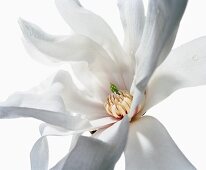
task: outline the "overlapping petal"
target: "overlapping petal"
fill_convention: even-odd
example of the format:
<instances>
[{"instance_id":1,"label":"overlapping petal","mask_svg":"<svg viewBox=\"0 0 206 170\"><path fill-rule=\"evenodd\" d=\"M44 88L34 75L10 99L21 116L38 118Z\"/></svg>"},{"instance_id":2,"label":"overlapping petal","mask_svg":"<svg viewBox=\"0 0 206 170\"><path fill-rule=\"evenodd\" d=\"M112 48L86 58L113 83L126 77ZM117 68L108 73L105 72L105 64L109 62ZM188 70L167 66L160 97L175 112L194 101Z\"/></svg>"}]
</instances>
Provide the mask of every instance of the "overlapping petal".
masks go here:
<instances>
[{"instance_id":1,"label":"overlapping petal","mask_svg":"<svg viewBox=\"0 0 206 170\"><path fill-rule=\"evenodd\" d=\"M9 106L11 107L6 107L2 106L4 107L0 107L0 118L2 119L21 118L34 118L45 122L53 125L61 127L67 129L73 130L77 130L82 128L83 125L84 129L86 127L90 127L89 121L88 120L77 115L78 116L72 116L71 114L63 112L55 112L46 110L31 108L19 107L15 107Z\"/></svg>"},{"instance_id":2,"label":"overlapping petal","mask_svg":"<svg viewBox=\"0 0 206 170\"><path fill-rule=\"evenodd\" d=\"M101 118L107 116L105 112L104 106L93 98L91 98L85 90L81 90L77 88L71 77L69 73L65 71L59 71L59 72L47 80L43 82L38 86L30 90L25 92L17 93L9 97L8 100L1 104L1 106L12 106L20 107L33 108L52 111L57 112L80 113L78 114L84 115L88 118L92 119Z\"/></svg>"},{"instance_id":3,"label":"overlapping petal","mask_svg":"<svg viewBox=\"0 0 206 170\"><path fill-rule=\"evenodd\" d=\"M133 93L140 94L136 98L138 99L142 97L149 80L151 76L156 68L167 56L172 47L180 21L184 12L188 0L155 0L157 1L150 0L149 3L148 11L144 29L140 45L135 55L137 63L135 73L135 78L132 85L131 89L132 95ZM134 100L132 104L131 111L130 115L133 115L135 110L138 105L140 101L136 101Z\"/></svg>"},{"instance_id":4,"label":"overlapping petal","mask_svg":"<svg viewBox=\"0 0 206 170\"><path fill-rule=\"evenodd\" d=\"M177 36L172 34L176 31L185 9L188 0L181 0L183 1L175 0L159 0L155 1L151 0L149 2L148 12L142 37L140 45L136 54L137 63L136 72L136 77L135 84L138 89L141 90L145 88L149 79L159 62L163 58L165 58L172 47L173 43L169 43L170 47L166 47L165 45L168 45L167 40L170 40L170 35ZM166 55L161 56L162 52ZM165 49L167 49L167 53L164 52Z\"/></svg>"},{"instance_id":5,"label":"overlapping petal","mask_svg":"<svg viewBox=\"0 0 206 170\"><path fill-rule=\"evenodd\" d=\"M56 0L56 5L60 13L64 19L74 31L75 32L79 34L87 36L105 48L116 61L116 62L119 66L120 67L124 67L127 62L127 58L124 53L119 42L111 29L103 19L90 11L89 11L82 7L82 6L78 0Z\"/></svg>"},{"instance_id":6,"label":"overlapping petal","mask_svg":"<svg viewBox=\"0 0 206 170\"><path fill-rule=\"evenodd\" d=\"M88 121L89 123L89 125L82 121L79 121L76 125L76 122L70 125L74 127L73 128L69 127L71 126L69 125L68 124L69 128L62 128L54 125L46 124L48 123L43 124L41 128L42 132L42 136L65 136L69 135L80 134L86 131L90 131L97 130L99 129L108 127L117 122L118 120L114 118L110 117L103 117L105 118L95 119L97 120Z\"/></svg>"},{"instance_id":7,"label":"overlapping petal","mask_svg":"<svg viewBox=\"0 0 206 170\"><path fill-rule=\"evenodd\" d=\"M72 79L69 73L65 71L62 71L58 73L53 82L61 82L61 83L63 86L61 93L61 95L63 99L65 104L68 108L70 110L73 112L74 112L85 115L87 118L91 119L100 118L106 116L107 116L103 105L90 96L89 96L83 91L77 88Z\"/></svg>"},{"instance_id":8,"label":"overlapping petal","mask_svg":"<svg viewBox=\"0 0 206 170\"><path fill-rule=\"evenodd\" d=\"M93 77L102 83L101 78L103 76L105 85L107 85L111 82L121 85L123 87L125 87L118 67L113 60L103 48L92 40L82 35L60 36L56 36L50 35L46 33L36 25L20 19L19 22L25 39L24 44L28 52L35 58L44 62L47 60L55 62L78 62L78 64L84 62L88 65L89 69L93 72ZM111 72L113 74L107 74Z\"/></svg>"},{"instance_id":9,"label":"overlapping petal","mask_svg":"<svg viewBox=\"0 0 206 170\"><path fill-rule=\"evenodd\" d=\"M49 158L49 151L47 137L48 136L50 135L45 136L44 133L45 124L41 124L39 129L40 131L41 136L35 143L31 151L30 156L31 166L31 170L48 170ZM71 143L70 146L70 150L69 152L75 147L76 144L80 134L74 134L72 137ZM64 161L69 154L70 153L68 153L58 164L58 170L61 170L64 164ZM50 136L52 136L51 134Z\"/></svg>"},{"instance_id":10,"label":"overlapping petal","mask_svg":"<svg viewBox=\"0 0 206 170\"><path fill-rule=\"evenodd\" d=\"M103 76L95 76L93 72L89 70L88 65L84 63L79 63L75 64L71 64L72 71L74 75L83 86L86 90L88 92L88 96L91 96L102 103L102 104L104 103L107 96L110 92L109 86L110 84L110 82L117 82L117 84L120 84L120 82L113 79L105 79L105 77ZM108 76L112 74L108 72ZM83 74L78 74L81 73Z\"/></svg>"},{"instance_id":11,"label":"overlapping petal","mask_svg":"<svg viewBox=\"0 0 206 170\"><path fill-rule=\"evenodd\" d=\"M113 169L115 164L120 157L122 152L123 151L126 144L129 125L129 121L127 117L125 115L125 118L112 126L106 130L104 131L105 132L96 137L97 139L93 138L83 137L81 136L78 141L76 145L69 155L64 158L60 162L60 163L55 166L52 170L57 170L60 164L62 169L83 170L103 170L108 169L106 170L111 170Z\"/></svg>"},{"instance_id":12,"label":"overlapping petal","mask_svg":"<svg viewBox=\"0 0 206 170\"><path fill-rule=\"evenodd\" d=\"M134 170L138 169L157 170L195 170L195 168L186 158L178 148L164 127L159 121L152 117L145 116L136 122L132 123L130 126L128 140L127 145L125 150L126 170Z\"/></svg>"},{"instance_id":13,"label":"overlapping petal","mask_svg":"<svg viewBox=\"0 0 206 170\"><path fill-rule=\"evenodd\" d=\"M165 98L175 90L183 87L199 85L206 83L204 77L206 77L204 65L206 61L204 54L205 50L202 44L206 43L205 38L186 45L176 50L165 60L174 42L179 24L188 0L150 0L146 23L145 21L143 4L141 0L119 0L120 13L125 33L125 48L132 59L128 59L111 29L100 17L83 8L78 0L56 0L56 5L64 19L78 35L57 37L47 34L34 24L21 20L20 25L28 44L37 49L43 54L55 61L68 61L81 63L80 67L73 67L73 73L77 75L82 71L84 75L77 78L84 87L84 91L77 88L71 77L67 72L61 71L56 75L45 85L35 88L28 92L15 94L0 106L0 118L32 117L47 122L41 128L41 137L35 144L31 152L31 170L48 170L48 146L46 137L50 135L70 135L76 133L78 140L67 155L50 170L68 169L77 170L112 170L123 151L126 145L129 126L129 120L127 116L119 121L106 115L103 102L108 92L106 88L110 82L116 84L122 89L129 88L131 84L131 77L135 71L135 77L131 91L134 96L129 117L133 116L138 105L143 98L147 84L148 87L145 109L147 109ZM195 169L177 147L163 126L155 119L151 117L141 117L137 122L132 122L129 132L129 140L125 149L126 169L130 170L141 169L148 169L156 170L172 169L191 170ZM82 132L99 129L92 138L79 136ZM148 82L154 71L163 61L165 62L156 70L148 86ZM92 83L87 83L90 77ZM132 69L136 63L136 70Z\"/></svg>"},{"instance_id":14,"label":"overlapping petal","mask_svg":"<svg viewBox=\"0 0 206 170\"><path fill-rule=\"evenodd\" d=\"M92 40L82 35L60 36L56 36L50 35L46 33L40 28L36 25L28 22L24 20L20 19L19 22L21 28L24 35L25 39L41 52L54 61L83 61L88 62L89 66L94 69L100 69L98 70L104 69L103 68L111 71L112 67L113 69L114 63L112 60L103 48Z\"/></svg>"},{"instance_id":15,"label":"overlapping petal","mask_svg":"<svg viewBox=\"0 0 206 170\"><path fill-rule=\"evenodd\" d=\"M161 64L152 77L148 86L145 110L148 110L149 108L163 100L175 91L182 88L187 87L197 86L206 84L206 50L205 46L206 42L206 36L201 38L197 39L183 45L173 50L164 62Z\"/></svg>"},{"instance_id":16,"label":"overlapping petal","mask_svg":"<svg viewBox=\"0 0 206 170\"><path fill-rule=\"evenodd\" d=\"M118 5L121 19L124 31L124 47L127 52L130 57L131 55L131 64L134 64L135 62L134 56L137 49L140 43L143 31L145 19L144 8L142 0L126 0L128 1L122 0L118 0Z\"/></svg>"}]
</instances>

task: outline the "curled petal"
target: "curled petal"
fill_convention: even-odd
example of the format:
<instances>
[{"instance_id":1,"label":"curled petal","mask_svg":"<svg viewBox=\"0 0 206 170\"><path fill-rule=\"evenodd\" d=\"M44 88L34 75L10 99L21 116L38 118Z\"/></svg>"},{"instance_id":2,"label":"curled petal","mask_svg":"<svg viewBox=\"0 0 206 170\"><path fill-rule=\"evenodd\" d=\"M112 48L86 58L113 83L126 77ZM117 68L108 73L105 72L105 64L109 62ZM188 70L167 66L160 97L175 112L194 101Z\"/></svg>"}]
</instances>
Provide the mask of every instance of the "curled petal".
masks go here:
<instances>
[{"instance_id":1,"label":"curled petal","mask_svg":"<svg viewBox=\"0 0 206 170\"><path fill-rule=\"evenodd\" d=\"M49 151L47 139L47 136L42 136L36 141L36 142L33 147L30 154L31 168L31 170L48 170L49 155ZM70 148L70 152L73 149L76 144L79 137L79 134L76 134L72 136L72 138ZM62 169L64 163L64 159L66 159L66 157L65 156L58 164L58 170ZM43 132L42 134L45 125L43 124L41 124L40 127L40 131L41 135L43 135ZM65 155L68 156L68 155L69 154Z\"/></svg>"},{"instance_id":2,"label":"curled petal","mask_svg":"<svg viewBox=\"0 0 206 170\"><path fill-rule=\"evenodd\" d=\"M108 116L106 115L104 107L102 103L100 103L90 96L89 96L83 91L77 88L72 79L70 75L65 71L60 71L56 76L53 81L53 83L58 82L59 82L62 84L62 88L61 95L63 99L65 104L70 111L78 113L84 115L89 119L102 118L100 117Z\"/></svg>"},{"instance_id":3,"label":"curled petal","mask_svg":"<svg viewBox=\"0 0 206 170\"><path fill-rule=\"evenodd\" d=\"M22 107L39 109L57 112L66 112L72 115L73 112L78 113L85 116L90 119L94 119L99 118L106 116L105 110L103 104L98 102L95 98L88 96L88 94L85 90L81 90L77 88L72 79L70 74L65 71L59 71L58 73L43 82L38 86L32 89L25 92L20 92L10 96L4 103L1 103L1 106L16 107Z\"/></svg>"},{"instance_id":4,"label":"curled petal","mask_svg":"<svg viewBox=\"0 0 206 170\"><path fill-rule=\"evenodd\" d=\"M96 42L104 47L114 58L119 65L120 66L124 67L127 62L127 59L122 48L113 32L111 29L103 19L95 14L89 11L82 7L82 6L78 0L56 0L56 5L60 13L64 19L76 33L87 36Z\"/></svg>"},{"instance_id":5,"label":"curled petal","mask_svg":"<svg viewBox=\"0 0 206 170\"><path fill-rule=\"evenodd\" d=\"M25 39L24 44L28 52L34 57L44 62L48 62L46 60L52 61L57 63L60 62L70 62L79 64L83 62L87 64L89 69L93 72L94 76L89 78L91 79L94 78L100 81L102 76L104 78L103 82L105 86L111 82L117 83L123 87L124 83L122 78L120 74L118 66L102 47L92 40L82 35L60 36L53 36L48 34L43 31L37 26L33 24L23 20L19 20L20 25ZM78 73L78 77L82 75L83 73Z\"/></svg>"},{"instance_id":6,"label":"curled petal","mask_svg":"<svg viewBox=\"0 0 206 170\"><path fill-rule=\"evenodd\" d=\"M21 29L26 40L25 44L27 48L32 46L38 50L48 58L51 60L56 61L74 61L83 61L87 62L92 69L96 69L104 67L106 67L105 69L110 70L110 72L113 67L114 63L110 57L108 55L104 49L92 40L86 37L81 35L61 36L56 36L50 35L46 33L40 28L36 25L24 20L20 19L19 22ZM34 56L33 50L30 55ZM27 45L27 43L30 43L31 45ZM30 51L30 49L26 50ZM44 56L43 59L45 58Z\"/></svg>"},{"instance_id":7,"label":"curled petal","mask_svg":"<svg viewBox=\"0 0 206 170\"><path fill-rule=\"evenodd\" d=\"M187 159L183 154L178 148L164 127L159 121L152 117L146 116L140 118L137 122L133 122L129 129L129 133L127 145L125 150L126 170L134 170L138 169L159 170L195 170L195 168Z\"/></svg>"}]
</instances>

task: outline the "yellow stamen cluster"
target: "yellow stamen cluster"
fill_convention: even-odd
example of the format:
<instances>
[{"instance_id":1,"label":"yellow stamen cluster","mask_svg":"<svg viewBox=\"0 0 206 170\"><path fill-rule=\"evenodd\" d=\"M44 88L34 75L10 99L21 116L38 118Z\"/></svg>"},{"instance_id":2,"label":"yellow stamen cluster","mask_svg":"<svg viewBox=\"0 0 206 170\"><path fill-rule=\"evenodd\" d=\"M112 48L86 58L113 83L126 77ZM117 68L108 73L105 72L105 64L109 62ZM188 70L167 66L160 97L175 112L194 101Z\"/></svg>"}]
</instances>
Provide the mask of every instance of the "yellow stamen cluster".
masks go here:
<instances>
[{"instance_id":1,"label":"yellow stamen cluster","mask_svg":"<svg viewBox=\"0 0 206 170\"><path fill-rule=\"evenodd\" d=\"M104 106L108 114L114 117L119 119L123 118L126 114L130 113L129 112L133 97L128 91L124 90L118 90L118 93L111 93L107 98L106 102L105 102Z\"/></svg>"}]
</instances>

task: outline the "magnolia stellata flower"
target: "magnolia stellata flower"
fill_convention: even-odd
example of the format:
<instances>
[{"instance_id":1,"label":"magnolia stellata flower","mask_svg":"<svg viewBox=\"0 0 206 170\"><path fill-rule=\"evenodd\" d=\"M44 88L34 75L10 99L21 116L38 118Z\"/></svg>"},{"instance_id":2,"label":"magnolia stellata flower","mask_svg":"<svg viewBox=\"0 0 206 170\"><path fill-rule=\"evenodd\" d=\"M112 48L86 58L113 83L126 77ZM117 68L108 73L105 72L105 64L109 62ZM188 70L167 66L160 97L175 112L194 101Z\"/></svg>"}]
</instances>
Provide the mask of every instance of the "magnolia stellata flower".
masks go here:
<instances>
[{"instance_id":1,"label":"magnolia stellata flower","mask_svg":"<svg viewBox=\"0 0 206 170\"><path fill-rule=\"evenodd\" d=\"M19 20L25 39L24 43L31 55L45 61L69 63L76 80L79 82L79 87L75 84L69 72L65 71L60 71L54 76L44 82L39 86L27 92L16 93L10 97L0 106L0 118L34 117L47 123L40 126L41 137L34 146L31 152L31 169L48 170L48 152L46 136L51 135L63 135L76 134L71 151L51 169L97 170L113 169L123 151L125 155L126 169L131 170L138 169L172 169L195 169L177 147L165 129L158 120L152 117L143 115L147 110L167 97L177 89L205 84L206 80L205 68L205 49L203 45L206 41L204 37L186 44L174 50L169 54L175 39L179 24L188 0L149 0L147 16L145 16L142 0L119 0L118 4L125 37L123 48L120 44L110 28L103 19L82 7L78 0L56 0L56 4L60 13L73 30L75 34L66 36L55 36L47 34L37 26L24 20ZM77 142L78 135L86 131L96 131L92 137L80 137ZM194 55L199 60L193 60Z\"/></svg>"}]
</instances>

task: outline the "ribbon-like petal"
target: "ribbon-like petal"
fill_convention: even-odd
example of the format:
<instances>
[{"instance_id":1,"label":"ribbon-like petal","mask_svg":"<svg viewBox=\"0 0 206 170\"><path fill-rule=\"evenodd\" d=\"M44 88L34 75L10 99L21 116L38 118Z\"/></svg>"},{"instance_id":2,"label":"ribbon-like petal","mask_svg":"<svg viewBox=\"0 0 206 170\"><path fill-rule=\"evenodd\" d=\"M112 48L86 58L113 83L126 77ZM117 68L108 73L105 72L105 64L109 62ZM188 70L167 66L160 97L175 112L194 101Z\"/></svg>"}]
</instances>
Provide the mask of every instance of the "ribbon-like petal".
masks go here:
<instances>
[{"instance_id":1,"label":"ribbon-like petal","mask_svg":"<svg viewBox=\"0 0 206 170\"><path fill-rule=\"evenodd\" d=\"M186 6L188 0L150 0L149 3L148 11L144 29L140 45L135 55L137 64L136 63L135 77L131 89L132 94L140 94L135 98L141 98L145 90L149 80L157 66L166 58L172 47L177 31L178 27ZM134 112L140 101L133 101L131 107L130 118L135 114Z\"/></svg>"},{"instance_id":2,"label":"ribbon-like petal","mask_svg":"<svg viewBox=\"0 0 206 170\"><path fill-rule=\"evenodd\" d=\"M125 64L128 63L128 60L121 46L113 32L106 22L100 17L90 11L83 8L79 1L77 0L56 0L56 4L57 8L64 19L74 31L75 32L79 34L84 35L90 38L105 48L109 53L109 54L113 56L119 66L120 67L124 68Z\"/></svg>"},{"instance_id":3,"label":"ribbon-like petal","mask_svg":"<svg viewBox=\"0 0 206 170\"><path fill-rule=\"evenodd\" d=\"M140 43L143 31L145 19L144 8L142 0L118 0L118 5L121 19L124 31L124 47L127 52L130 57L131 55L131 64L134 64L135 62L134 56L137 49Z\"/></svg>"}]
</instances>

